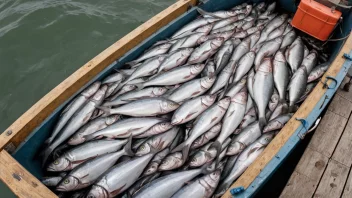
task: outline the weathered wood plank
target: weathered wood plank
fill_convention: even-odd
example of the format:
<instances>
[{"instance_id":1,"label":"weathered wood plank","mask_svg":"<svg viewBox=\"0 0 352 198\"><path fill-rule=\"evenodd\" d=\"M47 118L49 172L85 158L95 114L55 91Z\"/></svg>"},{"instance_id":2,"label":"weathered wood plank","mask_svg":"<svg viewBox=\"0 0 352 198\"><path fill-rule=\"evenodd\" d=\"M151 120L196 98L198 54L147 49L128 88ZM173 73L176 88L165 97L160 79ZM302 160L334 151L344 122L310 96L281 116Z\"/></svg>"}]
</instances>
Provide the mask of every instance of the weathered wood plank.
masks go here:
<instances>
[{"instance_id":1,"label":"weathered wood plank","mask_svg":"<svg viewBox=\"0 0 352 198\"><path fill-rule=\"evenodd\" d=\"M321 177L328 163L328 158L316 151L308 147L307 147L302 157L296 167L294 172L291 176L284 190L279 197L283 198L305 197L310 197L313 195Z\"/></svg>"},{"instance_id":2,"label":"weathered wood plank","mask_svg":"<svg viewBox=\"0 0 352 198\"><path fill-rule=\"evenodd\" d=\"M352 110L352 103L346 99L342 97L338 94L336 94L333 99L328 108L331 111L347 119L348 119L350 114ZM344 91L338 90L337 93L342 92Z\"/></svg>"},{"instance_id":3,"label":"weathered wood plank","mask_svg":"<svg viewBox=\"0 0 352 198\"><path fill-rule=\"evenodd\" d=\"M36 127L60 105L77 91L85 84L100 72L107 66L144 40L158 30L188 10L188 6L196 4L197 0L180 0L175 3L152 18L125 36L88 62L57 86L34 105L11 125L5 132L0 135L0 150L11 141L16 146L26 138L31 131ZM11 131L11 135L7 135L6 131Z\"/></svg>"},{"instance_id":4,"label":"weathered wood plank","mask_svg":"<svg viewBox=\"0 0 352 198\"><path fill-rule=\"evenodd\" d=\"M341 163L347 166L347 167L351 167L352 163L352 119L349 119L349 120L346 127L336 148L333 154L332 159Z\"/></svg>"},{"instance_id":5,"label":"weathered wood plank","mask_svg":"<svg viewBox=\"0 0 352 198\"><path fill-rule=\"evenodd\" d=\"M308 116L313 109L317 104L320 99L326 91L323 87L321 83L318 84L302 105L300 107L293 117L284 127L280 132L267 147L259 157L255 161L241 176L230 188L230 189L235 187L242 186L246 188L251 184L261 171L268 163L278 152L296 130L301 124L301 123L295 120L296 117L300 118L304 118ZM323 80L327 76L335 77L341 69L345 60L343 57L343 53L349 53L352 49L352 38L351 33L344 45L328 70L324 75ZM232 197L229 190L222 196L225 198Z\"/></svg>"},{"instance_id":6,"label":"weathered wood plank","mask_svg":"<svg viewBox=\"0 0 352 198\"><path fill-rule=\"evenodd\" d=\"M0 153L0 178L13 192L16 196L26 198L36 198L40 197L45 198L51 198L58 197L54 193L47 188L39 181L34 177L23 167L9 154L3 149Z\"/></svg>"},{"instance_id":7,"label":"weathered wood plank","mask_svg":"<svg viewBox=\"0 0 352 198\"><path fill-rule=\"evenodd\" d=\"M321 121L310 142L309 146L313 149L330 158L333 152L336 147L338 142L347 122L347 119L333 112L328 110Z\"/></svg>"},{"instance_id":8,"label":"weathered wood plank","mask_svg":"<svg viewBox=\"0 0 352 198\"><path fill-rule=\"evenodd\" d=\"M348 175L349 169L350 168L334 160L331 160L328 164L326 171L325 171L317 189L313 197L318 198L323 198L321 197L327 198L340 197L343 191L344 186Z\"/></svg>"},{"instance_id":9,"label":"weathered wood plank","mask_svg":"<svg viewBox=\"0 0 352 198\"><path fill-rule=\"evenodd\" d=\"M352 174L351 171L348 177L347 182L343 191L343 193L341 197L342 198L350 198L352 195Z\"/></svg>"}]
</instances>

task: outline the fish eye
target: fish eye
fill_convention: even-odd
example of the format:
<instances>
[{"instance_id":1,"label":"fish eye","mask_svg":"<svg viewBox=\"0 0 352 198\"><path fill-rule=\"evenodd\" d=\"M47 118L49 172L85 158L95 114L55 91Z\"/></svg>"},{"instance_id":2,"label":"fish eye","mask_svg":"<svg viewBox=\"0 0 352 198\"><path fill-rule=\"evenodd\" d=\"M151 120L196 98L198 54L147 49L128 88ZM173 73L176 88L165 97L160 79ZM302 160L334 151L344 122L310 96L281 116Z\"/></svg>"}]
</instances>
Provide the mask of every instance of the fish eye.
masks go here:
<instances>
[{"instance_id":1,"label":"fish eye","mask_svg":"<svg viewBox=\"0 0 352 198\"><path fill-rule=\"evenodd\" d=\"M65 179L64 182L64 184L67 184L71 182L67 179Z\"/></svg>"},{"instance_id":2,"label":"fish eye","mask_svg":"<svg viewBox=\"0 0 352 198\"><path fill-rule=\"evenodd\" d=\"M141 147L141 150L145 150L145 146L143 144Z\"/></svg>"},{"instance_id":3,"label":"fish eye","mask_svg":"<svg viewBox=\"0 0 352 198\"><path fill-rule=\"evenodd\" d=\"M59 163L59 160L55 160L53 164L56 165L60 164Z\"/></svg>"}]
</instances>

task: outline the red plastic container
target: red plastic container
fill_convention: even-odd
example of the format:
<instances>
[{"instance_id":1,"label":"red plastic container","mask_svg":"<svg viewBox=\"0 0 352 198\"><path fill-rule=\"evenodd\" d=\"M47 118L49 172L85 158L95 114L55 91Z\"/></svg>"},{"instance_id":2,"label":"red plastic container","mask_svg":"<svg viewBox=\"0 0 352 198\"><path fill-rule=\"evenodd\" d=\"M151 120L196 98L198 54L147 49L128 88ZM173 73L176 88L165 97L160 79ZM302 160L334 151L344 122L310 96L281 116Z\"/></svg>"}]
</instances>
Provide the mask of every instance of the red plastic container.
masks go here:
<instances>
[{"instance_id":1,"label":"red plastic container","mask_svg":"<svg viewBox=\"0 0 352 198\"><path fill-rule=\"evenodd\" d=\"M318 39L323 41L327 40L329 36L332 32L338 21L341 16L341 12L336 10L332 10L332 9L315 1L311 0L301 0L297 10L291 23L294 27Z\"/></svg>"}]
</instances>

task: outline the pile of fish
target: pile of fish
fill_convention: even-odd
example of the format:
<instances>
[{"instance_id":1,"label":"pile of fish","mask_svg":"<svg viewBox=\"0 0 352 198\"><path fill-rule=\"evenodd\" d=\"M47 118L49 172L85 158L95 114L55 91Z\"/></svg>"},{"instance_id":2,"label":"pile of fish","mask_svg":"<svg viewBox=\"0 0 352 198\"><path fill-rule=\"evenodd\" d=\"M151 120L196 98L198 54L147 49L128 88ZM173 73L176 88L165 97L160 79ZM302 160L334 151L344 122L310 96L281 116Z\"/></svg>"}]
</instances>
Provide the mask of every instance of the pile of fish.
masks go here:
<instances>
[{"instance_id":1,"label":"pile of fish","mask_svg":"<svg viewBox=\"0 0 352 198\"><path fill-rule=\"evenodd\" d=\"M75 197L104 198L117 196L142 198L220 197L260 154L291 117L315 86L317 82L329 67L325 55L320 55L316 49L309 50L301 38L291 25L288 15L275 13L276 2L269 4L261 3L253 5L242 4L227 11L208 12L198 9L201 16L178 30L171 38L158 42L138 58L104 79L94 83L79 94L63 111L50 137L46 142L43 164L50 176L43 179L43 183L66 195Z\"/></svg>"}]
</instances>

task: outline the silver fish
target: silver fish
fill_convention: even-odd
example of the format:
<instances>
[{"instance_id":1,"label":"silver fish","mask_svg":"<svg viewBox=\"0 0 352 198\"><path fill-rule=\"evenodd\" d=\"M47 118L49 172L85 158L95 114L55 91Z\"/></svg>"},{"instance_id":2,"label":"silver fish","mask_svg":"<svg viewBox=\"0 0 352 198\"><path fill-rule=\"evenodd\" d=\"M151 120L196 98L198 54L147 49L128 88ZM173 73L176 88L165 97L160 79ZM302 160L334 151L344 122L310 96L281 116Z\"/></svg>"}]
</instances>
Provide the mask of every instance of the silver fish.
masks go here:
<instances>
[{"instance_id":1,"label":"silver fish","mask_svg":"<svg viewBox=\"0 0 352 198\"><path fill-rule=\"evenodd\" d=\"M211 77L215 75L215 69L216 71L215 64L213 61L208 61L206 64L205 68L204 69L201 74L201 77L207 77L205 76Z\"/></svg>"},{"instance_id":2,"label":"silver fish","mask_svg":"<svg viewBox=\"0 0 352 198\"><path fill-rule=\"evenodd\" d=\"M105 175L100 178L92 187L87 196L88 197L114 197L128 189L131 185L135 183L139 177L143 172L143 171L155 154L154 152L141 157L137 157L132 159L128 161L125 161L116 165L106 172Z\"/></svg>"},{"instance_id":3,"label":"silver fish","mask_svg":"<svg viewBox=\"0 0 352 198\"><path fill-rule=\"evenodd\" d=\"M150 80L139 85L139 89L150 86L165 86L174 85L186 82L194 78L199 74L201 73L205 66L204 64L198 64L194 65L188 65L177 67L171 70L161 74L151 79Z\"/></svg>"},{"instance_id":4,"label":"silver fish","mask_svg":"<svg viewBox=\"0 0 352 198\"><path fill-rule=\"evenodd\" d=\"M54 149L69 138L69 137L81 127L89 121L96 107L100 105L103 101L105 94L107 90L107 85L102 85L99 89L92 97L89 101L84 104L79 110L75 112L65 125L56 136L53 140L51 144L46 148L43 154L43 165L47 160L47 159Z\"/></svg>"},{"instance_id":5,"label":"silver fish","mask_svg":"<svg viewBox=\"0 0 352 198\"><path fill-rule=\"evenodd\" d=\"M246 21L241 28L241 29L245 31L248 30L248 29L253 27L255 23L255 19L251 19L251 20Z\"/></svg>"},{"instance_id":6,"label":"silver fish","mask_svg":"<svg viewBox=\"0 0 352 198\"><path fill-rule=\"evenodd\" d=\"M126 77L123 73L117 72L118 73L114 73L108 76L103 80L101 84L108 84L112 83L117 82L119 83L123 81Z\"/></svg>"},{"instance_id":7,"label":"silver fish","mask_svg":"<svg viewBox=\"0 0 352 198\"><path fill-rule=\"evenodd\" d=\"M162 162L165 157L170 153L170 149L168 148L166 148L155 155L154 157L148 165L142 175L144 176L151 175L157 172L159 166Z\"/></svg>"},{"instance_id":8,"label":"silver fish","mask_svg":"<svg viewBox=\"0 0 352 198\"><path fill-rule=\"evenodd\" d=\"M197 120L190 133L190 135L187 140L174 149L173 150L172 152L181 151L182 149L183 158L187 158L188 156L189 150L193 142L199 137L211 128L221 121L226 112L228 107L230 103L230 99L231 98L227 97L223 99L214 104L202 113L197 119Z\"/></svg>"},{"instance_id":9,"label":"silver fish","mask_svg":"<svg viewBox=\"0 0 352 198\"><path fill-rule=\"evenodd\" d=\"M306 87L305 93L304 94L296 103L296 104L299 103L303 102L313 90L317 84L318 83L311 82L313 83L308 83Z\"/></svg>"},{"instance_id":10,"label":"silver fish","mask_svg":"<svg viewBox=\"0 0 352 198\"><path fill-rule=\"evenodd\" d=\"M125 84L127 85L123 85L119 91L116 91L120 88L118 87L116 88L112 94L114 95L110 98L113 99L123 94L127 93L136 89L137 89L137 86L133 84ZM128 81L131 82L133 81Z\"/></svg>"},{"instance_id":11,"label":"silver fish","mask_svg":"<svg viewBox=\"0 0 352 198\"><path fill-rule=\"evenodd\" d=\"M236 32L233 37L235 38L242 39L247 37L248 36L249 36L247 32L248 31L243 30L242 31Z\"/></svg>"},{"instance_id":12,"label":"silver fish","mask_svg":"<svg viewBox=\"0 0 352 198\"><path fill-rule=\"evenodd\" d=\"M72 191L82 189L89 186L95 182L101 175L114 165L119 158L124 155L133 156L134 154L131 149L131 137L128 144L127 143L123 150L114 153L106 154L102 156L97 157L82 164L74 169L69 173L63 179L56 188L56 190L61 191Z\"/></svg>"},{"instance_id":13,"label":"silver fish","mask_svg":"<svg viewBox=\"0 0 352 198\"><path fill-rule=\"evenodd\" d=\"M101 84L100 82L95 82L80 93L80 95L78 96L68 105L66 107L62 112L58 121L54 128L54 129L51 135L46 141L47 144L50 144L65 125L74 114L78 110L87 102L89 98L97 92Z\"/></svg>"},{"instance_id":14,"label":"silver fish","mask_svg":"<svg viewBox=\"0 0 352 198\"><path fill-rule=\"evenodd\" d=\"M196 169L174 173L161 177L155 180L149 184L143 187L134 197L135 198L169 198L174 194L180 189L181 189L184 184L207 170L203 167L199 169Z\"/></svg>"},{"instance_id":15,"label":"silver fish","mask_svg":"<svg viewBox=\"0 0 352 198\"><path fill-rule=\"evenodd\" d=\"M176 32L171 38L175 38L181 36L181 35L194 30L200 27L217 21L221 19L215 18L199 18L201 19L197 19L189 23Z\"/></svg>"},{"instance_id":16,"label":"silver fish","mask_svg":"<svg viewBox=\"0 0 352 198\"><path fill-rule=\"evenodd\" d=\"M168 99L161 97L158 97L154 98L150 98L142 99L128 103L119 107L110 109L106 107L99 107L103 110L109 115L112 114L118 114L132 116L136 117L141 116L153 116L162 114L166 114L173 111L179 107L180 105L177 103Z\"/></svg>"},{"instance_id":17,"label":"silver fish","mask_svg":"<svg viewBox=\"0 0 352 198\"><path fill-rule=\"evenodd\" d=\"M256 11L261 12L265 11L266 2L265 4L265 2L261 2L261 3L256 4L254 8L254 10L258 10Z\"/></svg>"},{"instance_id":18,"label":"silver fish","mask_svg":"<svg viewBox=\"0 0 352 198\"><path fill-rule=\"evenodd\" d=\"M137 78L128 82L127 81L127 85L135 85L139 83L143 83L147 81L149 78L150 77L140 77L142 78Z\"/></svg>"},{"instance_id":19,"label":"silver fish","mask_svg":"<svg viewBox=\"0 0 352 198\"><path fill-rule=\"evenodd\" d=\"M287 50L288 50L288 55L287 53L286 59L290 66L293 73L295 73L298 68L299 67L301 66L304 56L304 45L300 37L297 37L295 40Z\"/></svg>"},{"instance_id":20,"label":"silver fish","mask_svg":"<svg viewBox=\"0 0 352 198\"><path fill-rule=\"evenodd\" d=\"M141 139L137 139L132 142L132 147L133 151L135 151L145 142L147 142L145 141L149 139L147 138L143 138Z\"/></svg>"},{"instance_id":21,"label":"silver fish","mask_svg":"<svg viewBox=\"0 0 352 198\"><path fill-rule=\"evenodd\" d=\"M196 97L205 93L214 83L216 78L214 77L203 77L203 78L191 80L192 81L187 82L182 85L171 94L168 98L170 100L178 103L182 103L187 100Z\"/></svg>"},{"instance_id":22,"label":"silver fish","mask_svg":"<svg viewBox=\"0 0 352 198\"><path fill-rule=\"evenodd\" d=\"M240 153L247 147L260 137L262 133L261 134L261 130L259 127L259 122L254 122L242 130L241 133L233 138L227 150L226 156L227 155L236 155Z\"/></svg>"},{"instance_id":23,"label":"silver fish","mask_svg":"<svg viewBox=\"0 0 352 198\"><path fill-rule=\"evenodd\" d=\"M288 108L288 104L286 102L284 103L279 103L271 115L269 119L269 121L274 119L279 116L284 114L287 113Z\"/></svg>"},{"instance_id":24,"label":"silver fish","mask_svg":"<svg viewBox=\"0 0 352 198\"><path fill-rule=\"evenodd\" d=\"M314 67L315 67L318 61L318 55L316 51L314 50L312 50L312 52L306 56L305 57L302 62L302 66L303 65L306 67L308 75L309 73L310 75L310 73Z\"/></svg>"},{"instance_id":25,"label":"silver fish","mask_svg":"<svg viewBox=\"0 0 352 198\"><path fill-rule=\"evenodd\" d=\"M140 146L137 150L136 155L139 156L145 155L149 153L154 150L156 151L160 151L171 145L172 142L175 138L180 129L179 127L173 127L173 128L165 132L151 137Z\"/></svg>"},{"instance_id":26,"label":"silver fish","mask_svg":"<svg viewBox=\"0 0 352 198\"><path fill-rule=\"evenodd\" d=\"M267 133L269 132L278 130L284 127L284 126L291 118L293 114L287 114L279 116L274 119L269 121L267 125L267 126L264 127L263 132L263 133Z\"/></svg>"},{"instance_id":27,"label":"silver fish","mask_svg":"<svg viewBox=\"0 0 352 198\"><path fill-rule=\"evenodd\" d=\"M288 84L290 79L289 73L289 69L286 63L286 60L282 51L278 51L275 55L273 62L273 74L275 86L279 94L281 103L285 102L285 98Z\"/></svg>"},{"instance_id":28,"label":"silver fish","mask_svg":"<svg viewBox=\"0 0 352 198\"><path fill-rule=\"evenodd\" d=\"M233 81L233 83L236 83L242 79L249 71L251 69L255 59L256 55L254 52L251 51L247 53L240 59L236 68L235 75Z\"/></svg>"},{"instance_id":29,"label":"silver fish","mask_svg":"<svg viewBox=\"0 0 352 198\"><path fill-rule=\"evenodd\" d=\"M197 117L212 105L213 105L216 99L216 95L204 95L187 101L178 108L173 115L171 122L172 125L177 125L185 123L196 118Z\"/></svg>"},{"instance_id":30,"label":"silver fish","mask_svg":"<svg viewBox=\"0 0 352 198\"><path fill-rule=\"evenodd\" d=\"M209 33L199 32L197 33L192 34L189 36L185 37L178 40L177 41L171 48L169 52L171 53L183 48L188 48L195 47L200 41L198 40Z\"/></svg>"},{"instance_id":31,"label":"silver fish","mask_svg":"<svg viewBox=\"0 0 352 198\"><path fill-rule=\"evenodd\" d=\"M326 62L326 63L321 64L312 69L312 70L309 74L307 83L313 82L314 81L318 79L323 76L326 71L327 71L330 66L331 63L330 62Z\"/></svg>"},{"instance_id":32,"label":"silver fish","mask_svg":"<svg viewBox=\"0 0 352 198\"><path fill-rule=\"evenodd\" d=\"M244 150L238 157L235 164L232 169L231 171L223 181L221 181L214 195L216 197L218 197L225 193L225 192L238 177L247 169L249 165L253 163L256 158L262 153L266 146L270 143L274 136L274 134L272 133L268 133L263 135L256 141Z\"/></svg>"},{"instance_id":33,"label":"silver fish","mask_svg":"<svg viewBox=\"0 0 352 198\"><path fill-rule=\"evenodd\" d=\"M226 31L217 33L213 33L209 35L201 37L200 39L199 37L198 43L199 45L209 40L214 40L212 39L220 38L220 37L224 39L224 42L230 39L233 34L234 34L234 30L230 30L232 31Z\"/></svg>"},{"instance_id":34,"label":"silver fish","mask_svg":"<svg viewBox=\"0 0 352 198\"><path fill-rule=\"evenodd\" d=\"M180 128L179 132L178 133L174 139L169 147L170 149L170 151L174 149L175 148L186 139L186 134L187 129L183 128Z\"/></svg>"},{"instance_id":35,"label":"silver fish","mask_svg":"<svg viewBox=\"0 0 352 198\"><path fill-rule=\"evenodd\" d=\"M150 117L150 118L146 117L144 118L130 118L122 120L119 121L107 127L106 128L92 134L85 136L86 140L87 140L104 137L111 139L116 138L126 138L131 136L136 136L141 134L156 124L166 121L163 119Z\"/></svg>"},{"instance_id":36,"label":"silver fish","mask_svg":"<svg viewBox=\"0 0 352 198\"><path fill-rule=\"evenodd\" d=\"M210 198L213 193L215 190L219 182L221 173L221 170L218 169L213 172L198 179L187 185L181 189L175 194L171 197L174 198L183 198L187 197L198 198Z\"/></svg>"},{"instance_id":37,"label":"silver fish","mask_svg":"<svg viewBox=\"0 0 352 198\"><path fill-rule=\"evenodd\" d=\"M224 178L228 177L227 176L231 171L234 166L234 164L235 164L238 157L238 155L232 155L234 156L229 156L227 160L225 165L221 174L220 180L221 182Z\"/></svg>"},{"instance_id":38,"label":"silver fish","mask_svg":"<svg viewBox=\"0 0 352 198\"><path fill-rule=\"evenodd\" d=\"M227 111L223 119L223 123L220 134L216 140L213 145L217 150L217 153L220 153L220 148L223 143L225 140L227 138L233 133L240 124L245 114L247 99L247 92L246 88L244 88L238 93L233 97L231 98L231 102Z\"/></svg>"},{"instance_id":39,"label":"silver fish","mask_svg":"<svg viewBox=\"0 0 352 198\"><path fill-rule=\"evenodd\" d=\"M290 111L291 111L295 104L300 98L304 93L306 89L307 81L308 77L306 68L305 66L301 66L293 75L293 76L288 87L289 95L289 105Z\"/></svg>"},{"instance_id":40,"label":"silver fish","mask_svg":"<svg viewBox=\"0 0 352 198\"><path fill-rule=\"evenodd\" d=\"M261 36L258 42L259 43L261 43L267 40L270 33L277 28L283 24L286 20L288 16L287 14L283 14L281 15L276 17L267 24L263 30L261 34Z\"/></svg>"},{"instance_id":41,"label":"silver fish","mask_svg":"<svg viewBox=\"0 0 352 198\"><path fill-rule=\"evenodd\" d=\"M235 28L238 28L244 24L246 22L243 20L239 20L241 21L238 21L234 23L228 25L217 29L213 29L211 32L211 34L219 33L229 31L233 31L237 29Z\"/></svg>"},{"instance_id":42,"label":"silver fish","mask_svg":"<svg viewBox=\"0 0 352 198\"><path fill-rule=\"evenodd\" d=\"M215 55L214 59L216 66L216 70L219 71L220 71L225 67L229 60L232 54L234 48L233 43L231 40L229 40L224 43L224 44Z\"/></svg>"},{"instance_id":43,"label":"silver fish","mask_svg":"<svg viewBox=\"0 0 352 198\"><path fill-rule=\"evenodd\" d=\"M285 35L291 31L293 30L293 28L291 24L289 23L288 22L284 31L283 35Z\"/></svg>"},{"instance_id":44,"label":"silver fish","mask_svg":"<svg viewBox=\"0 0 352 198\"><path fill-rule=\"evenodd\" d=\"M128 189L128 194L124 194L127 195L120 198L128 198L132 196L137 192L145 185L151 182L160 176L162 174L159 172L140 178Z\"/></svg>"},{"instance_id":45,"label":"silver fish","mask_svg":"<svg viewBox=\"0 0 352 198\"><path fill-rule=\"evenodd\" d=\"M67 143L70 145L77 145L82 143L86 141L85 140L84 136L87 135L91 134L107 127L119 120L121 119L121 116L119 115L110 115L112 116L104 117L97 118L93 120L92 120L79 129L68 141Z\"/></svg>"},{"instance_id":46,"label":"silver fish","mask_svg":"<svg viewBox=\"0 0 352 198\"><path fill-rule=\"evenodd\" d=\"M229 89L225 95L225 96L234 97L239 91L245 87L246 87L247 80L247 76L243 76L243 77L240 81L236 83L232 83L232 84Z\"/></svg>"},{"instance_id":47,"label":"silver fish","mask_svg":"<svg viewBox=\"0 0 352 198\"><path fill-rule=\"evenodd\" d=\"M132 75L135 70L136 72L137 67L133 67L132 69L132 67L129 69L121 69L117 71L120 72L127 76L128 76ZM139 66L142 64L138 65Z\"/></svg>"},{"instance_id":48,"label":"silver fish","mask_svg":"<svg viewBox=\"0 0 352 198\"><path fill-rule=\"evenodd\" d=\"M233 73L235 69L236 65L234 62L229 62L225 67L220 73L216 79L216 80L212 87L210 88L209 93L211 94L215 94L220 90L226 86L228 83L229 85L229 80Z\"/></svg>"},{"instance_id":49,"label":"silver fish","mask_svg":"<svg viewBox=\"0 0 352 198\"><path fill-rule=\"evenodd\" d=\"M269 34L267 38L267 41L271 40L283 35L284 31L285 31L286 25L284 22L283 24L278 27Z\"/></svg>"},{"instance_id":50,"label":"silver fish","mask_svg":"<svg viewBox=\"0 0 352 198\"><path fill-rule=\"evenodd\" d=\"M254 97L254 93L253 89L254 83L255 74L254 69L251 69L248 74L247 77L247 88L248 92L253 100Z\"/></svg>"},{"instance_id":51,"label":"silver fish","mask_svg":"<svg viewBox=\"0 0 352 198\"><path fill-rule=\"evenodd\" d=\"M213 29L218 29L230 24L245 18L247 16L244 14L239 14L239 15L225 19L215 22Z\"/></svg>"},{"instance_id":52,"label":"silver fish","mask_svg":"<svg viewBox=\"0 0 352 198\"><path fill-rule=\"evenodd\" d=\"M105 99L112 95L118 87L120 84L120 82L113 82L115 83L108 84L108 88L106 92L105 96L104 100Z\"/></svg>"},{"instance_id":53,"label":"silver fish","mask_svg":"<svg viewBox=\"0 0 352 198\"><path fill-rule=\"evenodd\" d=\"M283 38L283 40L281 44L280 49L284 49L288 46L289 46L293 43L297 36L296 32L294 29L292 30L286 34L285 35Z\"/></svg>"},{"instance_id":54,"label":"silver fish","mask_svg":"<svg viewBox=\"0 0 352 198\"><path fill-rule=\"evenodd\" d=\"M162 122L155 125L146 131L139 135L132 137L135 138L144 138L149 137L151 136L160 134L169 130L174 126L169 122Z\"/></svg>"},{"instance_id":55,"label":"silver fish","mask_svg":"<svg viewBox=\"0 0 352 198\"><path fill-rule=\"evenodd\" d=\"M247 98L246 113L250 110L250 109L254 107L254 102L250 95L249 94Z\"/></svg>"},{"instance_id":56,"label":"silver fish","mask_svg":"<svg viewBox=\"0 0 352 198\"><path fill-rule=\"evenodd\" d=\"M164 171L173 170L178 168L182 166L185 162L181 152L174 152L176 153L171 153L164 158L161 163L159 167L158 168L159 171Z\"/></svg>"},{"instance_id":57,"label":"silver fish","mask_svg":"<svg viewBox=\"0 0 352 198\"><path fill-rule=\"evenodd\" d=\"M212 29L214 25L213 21L212 23L207 24L199 27L192 31L187 31L177 36L171 38L171 40L175 40L184 38L192 35L196 33L204 33L205 35L209 34Z\"/></svg>"},{"instance_id":58,"label":"silver fish","mask_svg":"<svg viewBox=\"0 0 352 198\"><path fill-rule=\"evenodd\" d=\"M204 61L209 58L216 53L219 47L221 47L224 42L224 38L223 37L219 37L214 39L206 41L193 51L188 60L188 64L191 64L200 63Z\"/></svg>"},{"instance_id":59,"label":"silver fish","mask_svg":"<svg viewBox=\"0 0 352 198\"><path fill-rule=\"evenodd\" d=\"M273 40L272 40L265 42L258 52L255 58L255 62L256 70L257 70L262 61L264 57L272 56L273 55L278 51L283 40L283 37L281 36L279 37L278 37Z\"/></svg>"},{"instance_id":60,"label":"silver fish","mask_svg":"<svg viewBox=\"0 0 352 198\"><path fill-rule=\"evenodd\" d=\"M255 74L253 88L253 94L254 94L253 98L257 106L259 115L259 123L261 128L266 125L267 121L266 122L265 111L267 106L272 95L274 87L274 81L272 71L273 66L272 64L272 60L269 58L265 58L263 62L259 67L257 73Z\"/></svg>"},{"instance_id":61,"label":"silver fish","mask_svg":"<svg viewBox=\"0 0 352 198\"><path fill-rule=\"evenodd\" d=\"M243 129L245 128L257 120L257 115L255 109L256 108L251 108L245 115L238 128L239 129L236 129L234 134L239 134L242 130Z\"/></svg>"},{"instance_id":62,"label":"silver fish","mask_svg":"<svg viewBox=\"0 0 352 198\"><path fill-rule=\"evenodd\" d=\"M249 36L250 44L250 49L252 49L255 45L259 39L260 37L260 31L256 31L256 32L252 34ZM260 25L259 27L261 27Z\"/></svg>"},{"instance_id":63,"label":"silver fish","mask_svg":"<svg viewBox=\"0 0 352 198\"><path fill-rule=\"evenodd\" d=\"M167 88L163 87L150 87L144 89L126 93L122 95L121 95L114 99L110 101L105 101L107 102L103 103L103 106L115 106L128 103L129 102L144 98L151 98L158 97L164 94L167 90Z\"/></svg>"},{"instance_id":64,"label":"silver fish","mask_svg":"<svg viewBox=\"0 0 352 198\"><path fill-rule=\"evenodd\" d=\"M279 102L280 98L278 91L275 89L274 88L273 95L272 94L271 98L268 105L268 110L271 112L273 112L277 106Z\"/></svg>"},{"instance_id":65,"label":"silver fish","mask_svg":"<svg viewBox=\"0 0 352 198\"><path fill-rule=\"evenodd\" d=\"M160 55L162 55L168 52L172 45L172 43L164 43L166 44L159 45L152 48L148 50L142 55L137 59L126 64L130 65L134 65L138 63L153 57Z\"/></svg>"},{"instance_id":66,"label":"silver fish","mask_svg":"<svg viewBox=\"0 0 352 198\"><path fill-rule=\"evenodd\" d=\"M75 147L69 150L49 165L47 168L48 171L64 171L71 170L76 167L80 164L88 160L104 154L115 152L121 148L127 143L127 139L123 140L99 140L88 142L84 144Z\"/></svg>"},{"instance_id":67,"label":"silver fish","mask_svg":"<svg viewBox=\"0 0 352 198\"><path fill-rule=\"evenodd\" d=\"M178 66L182 65L186 62L188 58L192 53L194 49L192 48L184 48L171 53L171 54L167 56L161 64L158 70L158 73L168 71Z\"/></svg>"},{"instance_id":68,"label":"silver fish","mask_svg":"<svg viewBox=\"0 0 352 198\"><path fill-rule=\"evenodd\" d=\"M264 19L269 18L267 17L271 15L269 14L272 14L276 7L276 2L274 2L270 4L267 8L265 12L258 17L258 19Z\"/></svg>"},{"instance_id":69,"label":"silver fish","mask_svg":"<svg viewBox=\"0 0 352 198\"><path fill-rule=\"evenodd\" d=\"M210 140L214 138L220 133L222 125L221 123L218 123L202 135L196 139L193 143L191 147L191 149L195 149L200 147L204 145L210 141Z\"/></svg>"}]
</instances>

